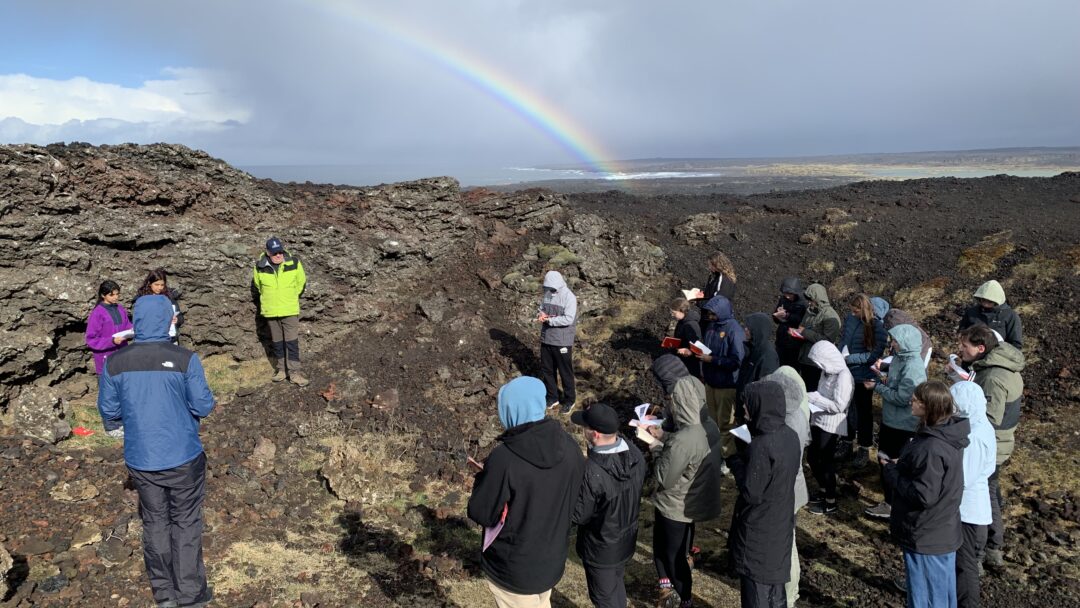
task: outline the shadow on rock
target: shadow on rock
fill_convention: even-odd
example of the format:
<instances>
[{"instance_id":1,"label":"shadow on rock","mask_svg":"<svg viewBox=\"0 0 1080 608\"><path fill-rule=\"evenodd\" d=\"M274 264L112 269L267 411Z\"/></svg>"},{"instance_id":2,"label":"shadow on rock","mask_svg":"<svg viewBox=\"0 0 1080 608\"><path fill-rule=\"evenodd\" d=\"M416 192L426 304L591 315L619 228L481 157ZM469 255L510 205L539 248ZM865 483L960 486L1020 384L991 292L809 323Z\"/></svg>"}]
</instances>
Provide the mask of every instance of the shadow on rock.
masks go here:
<instances>
[{"instance_id":1,"label":"shadow on rock","mask_svg":"<svg viewBox=\"0 0 1080 608\"><path fill-rule=\"evenodd\" d=\"M540 363L532 347L528 346L515 336L497 328L493 328L488 332L491 339L500 343L499 355L511 359L519 374L540 377Z\"/></svg>"}]
</instances>

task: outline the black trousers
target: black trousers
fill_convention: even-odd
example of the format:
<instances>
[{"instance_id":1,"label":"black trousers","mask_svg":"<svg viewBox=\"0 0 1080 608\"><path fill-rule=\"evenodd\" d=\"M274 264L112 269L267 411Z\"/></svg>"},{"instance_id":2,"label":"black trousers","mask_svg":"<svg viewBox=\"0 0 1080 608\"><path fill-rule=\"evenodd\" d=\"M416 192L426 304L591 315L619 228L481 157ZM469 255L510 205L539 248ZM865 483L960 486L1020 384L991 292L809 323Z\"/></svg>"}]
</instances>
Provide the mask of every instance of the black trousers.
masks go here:
<instances>
[{"instance_id":1,"label":"black trousers","mask_svg":"<svg viewBox=\"0 0 1080 608\"><path fill-rule=\"evenodd\" d=\"M836 447L839 440L839 435L825 431L816 426L811 426L811 442L808 449L807 458L814 476L819 486L824 491L826 499L833 500L837 499L837 490L835 455Z\"/></svg>"},{"instance_id":2,"label":"black trousers","mask_svg":"<svg viewBox=\"0 0 1080 608\"><path fill-rule=\"evenodd\" d=\"M160 603L172 601L185 605L208 601L212 597L207 584L202 552L203 515L202 508L205 492L206 454L200 454L195 460L172 469L151 472L128 469L139 496L139 511L143 524L143 541L144 561L155 602Z\"/></svg>"},{"instance_id":3,"label":"black trousers","mask_svg":"<svg viewBox=\"0 0 1080 608\"><path fill-rule=\"evenodd\" d=\"M625 573L625 565L611 566L593 566L583 562L586 578L589 597L595 608L627 608L627 599L624 581Z\"/></svg>"},{"instance_id":4,"label":"black trousers","mask_svg":"<svg viewBox=\"0 0 1080 608\"><path fill-rule=\"evenodd\" d=\"M799 371L805 383L807 392L812 392L817 390L821 375L821 369L814 365L800 364Z\"/></svg>"},{"instance_id":5,"label":"black trousers","mask_svg":"<svg viewBox=\"0 0 1080 608\"><path fill-rule=\"evenodd\" d=\"M1002 465L998 465L993 473L988 479L991 506L992 520L992 524L988 527L985 548L1000 550L1004 547L1004 525L1002 516L1004 507L1003 497L1001 492L999 476Z\"/></svg>"},{"instance_id":6,"label":"black trousers","mask_svg":"<svg viewBox=\"0 0 1080 608\"><path fill-rule=\"evenodd\" d=\"M853 406L849 410L847 419L848 423L848 431L846 439L850 441L857 440L859 446L869 448L873 442L873 413L872 404L873 390L865 387L862 383L857 381L854 386L853 399Z\"/></svg>"},{"instance_id":7,"label":"black trousers","mask_svg":"<svg viewBox=\"0 0 1080 608\"><path fill-rule=\"evenodd\" d=\"M879 432L878 443L879 451L883 452L891 458L895 459L899 458L902 448L915 436L914 432L897 429L882 424ZM881 474L881 484L882 484L885 502L891 505L892 499L892 489L886 482L884 476L884 467L882 467Z\"/></svg>"},{"instance_id":8,"label":"black trousers","mask_svg":"<svg viewBox=\"0 0 1080 608\"><path fill-rule=\"evenodd\" d=\"M575 384L572 362L573 346L564 347L541 344L540 352L541 358L541 375L546 388L546 398L548 406L556 402L567 404L574 403L576 399ZM561 381L563 393L560 397L556 374Z\"/></svg>"},{"instance_id":9,"label":"black trousers","mask_svg":"<svg viewBox=\"0 0 1080 608\"><path fill-rule=\"evenodd\" d=\"M776 584L758 583L745 576L740 576L741 608L787 608L785 588L784 584Z\"/></svg>"},{"instance_id":10,"label":"black trousers","mask_svg":"<svg viewBox=\"0 0 1080 608\"><path fill-rule=\"evenodd\" d=\"M981 588L978 570L987 536L987 526L962 523L962 544L956 554L956 588L958 608L981 608Z\"/></svg>"},{"instance_id":11,"label":"black trousers","mask_svg":"<svg viewBox=\"0 0 1080 608\"><path fill-rule=\"evenodd\" d=\"M653 534L653 544L654 562L659 578L666 578L670 580L675 591L682 600L691 599L692 587L691 571L687 558L694 532L694 524L675 521L665 517L656 509Z\"/></svg>"}]
</instances>

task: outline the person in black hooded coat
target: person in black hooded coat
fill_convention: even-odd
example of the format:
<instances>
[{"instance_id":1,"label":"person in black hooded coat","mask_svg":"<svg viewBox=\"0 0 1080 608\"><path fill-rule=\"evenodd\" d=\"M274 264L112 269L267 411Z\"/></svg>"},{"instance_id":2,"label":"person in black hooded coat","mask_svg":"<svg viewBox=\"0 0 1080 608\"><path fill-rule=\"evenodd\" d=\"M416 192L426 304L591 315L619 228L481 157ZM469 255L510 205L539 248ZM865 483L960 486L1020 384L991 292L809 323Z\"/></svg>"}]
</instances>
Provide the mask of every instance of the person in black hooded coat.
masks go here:
<instances>
[{"instance_id":1,"label":"person in black hooded coat","mask_svg":"<svg viewBox=\"0 0 1080 608\"><path fill-rule=\"evenodd\" d=\"M800 441L795 431L785 425L786 403L782 385L769 381L758 381L745 388L745 413L752 440L744 454L734 459L732 468L739 493L735 508L730 539L730 552L736 571L741 577L742 608L786 608L785 583L789 580L792 542L795 526L795 479L801 463Z\"/></svg>"},{"instance_id":2,"label":"person in black hooded coat","mask_svg":"<svg viewBox=\"0 0 1080 608\"><path fill-rule=\"evenodd\" d=\"M769 315L760 312L749 315L745 322L747 342L748 347L738 375L737 392L737 404L741 405L745 402L744 395L745 387L751 383L755 382L776 371L780 366L776 349L774 344L770 337L773 328ZM737 417L742 418L741 408L737 408Z\"/></svg>"},{"instance_id":3,"label":"person in black hooded coat","mask_svg":"<svg viewBox=\"0 0 1080 608\"><path fill-rule=\"evenodd\" d=\"M689 349L690 345L696 341L700 341L702 337L701 328L701 317L700 310L684 298L676 298L671 305L671 315L677 322L672 336L680 340L680 344L677 348L668 350L680 358L689 373L700 380L701 376L701 362Z\"/></svg>"},{"instance_id":4,"label":"person in black hooded coat","mask_svg":"<svg viewBox=\"0 0 1080 608\"><path fill-rule=\"evenodd\" d=\"M775 331L775 343L780 365L786 365L799 370L799 353L802 346L801 342L789 335L788 329L800 327L808 306L804 291L798 278L794 277L788 277L782 280L780 290L781 294L775 311L772 315L773 321L778 324Z\"/></svg>"}]
</instances>

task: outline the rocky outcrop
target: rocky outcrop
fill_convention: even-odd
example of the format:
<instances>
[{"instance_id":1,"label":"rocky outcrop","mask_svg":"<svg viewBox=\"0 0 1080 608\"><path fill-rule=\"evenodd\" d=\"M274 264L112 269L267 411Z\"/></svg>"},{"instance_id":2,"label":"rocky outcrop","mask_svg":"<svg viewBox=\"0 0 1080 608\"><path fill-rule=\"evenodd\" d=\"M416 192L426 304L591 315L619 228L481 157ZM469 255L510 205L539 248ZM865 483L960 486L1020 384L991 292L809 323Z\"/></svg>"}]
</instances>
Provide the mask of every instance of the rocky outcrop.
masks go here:
<instances>
[{"instance_id":1,"label":"rocky outcrop","mask_svg":"<svg viewBox=\"0 0 1080 608\"><path fill-rule=\"evenodd\" d=\"M316 352L355 323L377 321L405 292L421 286L446 259L493 250L550 221L562 208L563 197L539 190L505 194L482 191L463 193L453 178L436 178L373 188L342 188L327 186L288 186L255 179L206 154L175 145L70 146L0 146L0 245L6 252L0 263L0 410L28 384L55 385L93 369L83 342L86 319L94 304L97 284L109 278L122 286L122 302L129 304L149 269L166 268L186 315L180 342L204 355L227 353L240 360L266 356L257 333L256 310L250 288L251 268L268 236L277 234L303 262L309 278L302 305L303 350Z\"/></svg>"},{"instance_id":2,"label":"rocky outcrop","mask_svg":"<svg viewBox=\"0 0 1080 608\"><path fill-rule=\"evenodd\" d=\"M8 575L13 566L13 560L11 555L1 543L0 545L0 599L5 598L9 590L8 581Z\"/></svg>"},{"instance_id":3,"label":"rocky outcrop","mask_svg":"<svg viewBox=\"0 0 1080 608\"><path fill-rule=\"evenodd\" d=\"M55 443L68 437L71 433L71 428L68 422L64 399L60 390L51 387L33 386L22 391L12 406L12 419L17 430L28 436L51 443Z\"/></svg>"}]
</instances>

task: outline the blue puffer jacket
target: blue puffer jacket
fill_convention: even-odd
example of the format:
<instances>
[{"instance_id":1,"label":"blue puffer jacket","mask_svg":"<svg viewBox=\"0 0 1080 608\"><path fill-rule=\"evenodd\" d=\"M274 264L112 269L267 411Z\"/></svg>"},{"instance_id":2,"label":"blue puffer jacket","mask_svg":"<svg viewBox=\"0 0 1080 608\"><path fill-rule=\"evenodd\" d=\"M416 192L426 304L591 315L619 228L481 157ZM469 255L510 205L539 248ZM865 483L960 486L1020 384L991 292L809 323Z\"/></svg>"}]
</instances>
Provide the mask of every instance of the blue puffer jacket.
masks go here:
<instances>
[{"instance_id":1,"label":"blue puffer jacket","mask_svg":"<svg viewBox=\"0 0 1080 608\"><path fill-rule=\"evenodd\" d=\"M874 346L868 349L864 344L863 335L863 320L850 312L844 320L842 336L838 348L842 351L845 347L849 350L844 359L855 381L861 381L873 379L875 375L870 366L876 361L881 358L888 341L888 336L883 325L882 318L889 308L886 302L884 312L878 313L881 309L875 304L875 317L873 321Z\"/></svg>"},{"instance_id":2,"label":"blue puffer jacket","mask_svg":"<svg viewBox=\"0 0 1080 608\"><path fill-rule=\"evenodd\" d=\"M124 455L127 465L133 469L145 471L160 471L174 468L192 461L204 451L199 436L199 420L210 413L215 403L198 356L170 342L169 329L173 315L171 303L165 295L140 297L134 307L135 342L108 358L99 380L98 408L103 420L123 420L125 432Z\"/></svg>"},{"instance_id":3,"label":"blue puffer jacket","mask_svg":"<svg viewBox=\"0 0 1080 608\"><path fill-rule=\"evenodd\" d=\"M734 317L731 302L725 296L716 296L708 301L703 308L713 313L716 318L709 323L702 342L711 349L711 362L703 362L702 367L704 381L709 386L715 388L736 388L740 369L745 353L745 335L742 327Z\"/></svg>"}]
</instances>

